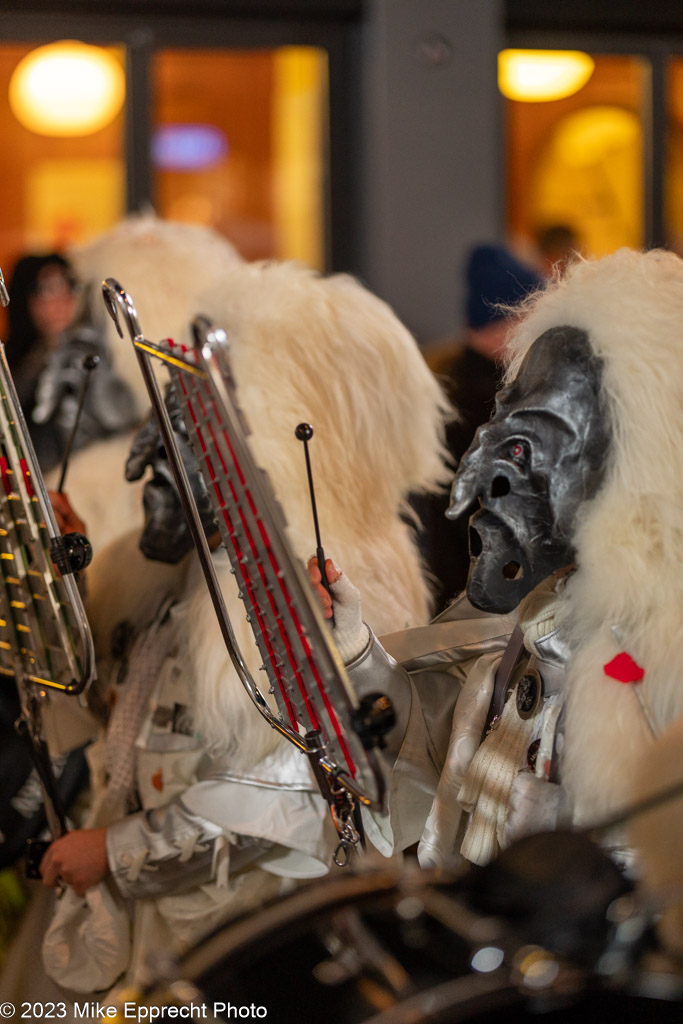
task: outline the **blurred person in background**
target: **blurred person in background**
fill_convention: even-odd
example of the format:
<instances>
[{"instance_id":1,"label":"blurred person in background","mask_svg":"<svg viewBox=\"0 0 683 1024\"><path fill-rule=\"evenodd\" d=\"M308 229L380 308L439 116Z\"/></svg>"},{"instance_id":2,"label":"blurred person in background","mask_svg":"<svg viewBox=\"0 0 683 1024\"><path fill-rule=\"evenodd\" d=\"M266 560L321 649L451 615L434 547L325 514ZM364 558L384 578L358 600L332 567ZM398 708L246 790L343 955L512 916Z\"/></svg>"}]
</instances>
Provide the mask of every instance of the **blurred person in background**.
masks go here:
<instances>
[{"instance_id":1,"label":"blurred person in background","mask_svg":"<svg viewBox=\"0 0 683 1024\"><path fill-rule=\"evenodd\" d=\"M466 325L455 351L436 363L427 356L427 361L445 386L448 397L457 411L457 417L447 427L447 448L454 467L470 445L478 426L488 420L493 412L496 393L501 380L503 357L508 333L515 319L515 307L530 294L543 286L545 280L533 267L520 261L502 245L479 245L470 250L466 266ZM446 519L445 514L449 504L449 492L445 487L440 494L415 497L412 504L420 523L420 548L428 569L435 581L435 613L439 614L465 586L469 567L468 514L455 521Z\"/></svg>"},{"instance_id":2,"label":"blurred person in background","mask_svg":"<svg viewBox=\"0 0 683 1024\"><path fill-rule=\"evenodd\" d=\"M568 265L580 256L582 250L578 234L574 228L567 224L551 224L537 232L536 241L538 252L539 269L544 275L549 277L555 273L563 274Z\"/></svg>"},{"instance_id":3,"label":"blurred person in background","mask_svg":"<svg viewBox=\"0 0 683 1024\"><path fill-rule=\"evenodd\" d=\"M33 407L36 383L50 352L60 346L64 334L74 321L79 307L79 288L67 260L57 252L44 255L26 255L17 261L8 284L10 303L8 310L8 335L6 341L6 354L23 409L30 413Z\"/></svg>"},{"instance_id":4,"label":"blurred person in background","mask_svg":"<svg viewBox=\"0 0 683 1024\"><path fill-rule=\"evenodd\" d=\"M81 301L82 289L68 261L57 252L44 255L26 255L17 261L9 283L8 331L6 355L41 469L46 472L58 465L64 455L76 418L79 397L84 376L84 358L95 356L97 364L88 388L78 431L73 441L74 451L95 440L125 431L138 422L138 409L129 388L115 373L104 337L88 320L88 311Z\"/></svg>"}]
</instances>

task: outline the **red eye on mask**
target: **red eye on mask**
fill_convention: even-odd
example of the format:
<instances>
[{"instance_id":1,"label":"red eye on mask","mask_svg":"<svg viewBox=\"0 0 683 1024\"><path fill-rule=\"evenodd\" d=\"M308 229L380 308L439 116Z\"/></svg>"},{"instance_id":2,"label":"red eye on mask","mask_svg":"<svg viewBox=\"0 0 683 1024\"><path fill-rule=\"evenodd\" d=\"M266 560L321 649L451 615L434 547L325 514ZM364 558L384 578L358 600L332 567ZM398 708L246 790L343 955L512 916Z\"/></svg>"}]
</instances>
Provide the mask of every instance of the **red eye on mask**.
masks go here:
<instances>
[{"instance_id":1,"label":"red eye on mask","mask_svg":"<svg viewBox=\"0 0 683 1024\"><path fill-rule=\"evenodd\" d=\"M513 444L510 450L510 458L519 463L524 463L528 461L529 453L528 445L521 441Z\"/></svg>"}]
</instances>

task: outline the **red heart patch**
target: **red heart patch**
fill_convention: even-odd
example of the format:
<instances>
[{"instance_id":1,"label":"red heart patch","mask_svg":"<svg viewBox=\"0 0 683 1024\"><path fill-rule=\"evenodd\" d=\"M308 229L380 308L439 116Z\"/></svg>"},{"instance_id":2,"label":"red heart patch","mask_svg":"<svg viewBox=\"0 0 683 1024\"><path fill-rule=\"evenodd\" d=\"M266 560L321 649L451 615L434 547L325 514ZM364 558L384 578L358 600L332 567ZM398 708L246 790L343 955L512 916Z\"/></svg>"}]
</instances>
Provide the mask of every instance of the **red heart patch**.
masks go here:
<instances>
[{"instance_id":1,"label":"red heart patch","mask_svg":"<svg viewBox=\"0 0 683 1024\"><path fill-rule=\"evenodd\" d=\"M644 676L645 670L637 664L631 656L626 652L620 652L611 661L604 665L603 669L605 674L609 677L623 683L632 683L639 682Z\"/></svg>"}]
</instances>

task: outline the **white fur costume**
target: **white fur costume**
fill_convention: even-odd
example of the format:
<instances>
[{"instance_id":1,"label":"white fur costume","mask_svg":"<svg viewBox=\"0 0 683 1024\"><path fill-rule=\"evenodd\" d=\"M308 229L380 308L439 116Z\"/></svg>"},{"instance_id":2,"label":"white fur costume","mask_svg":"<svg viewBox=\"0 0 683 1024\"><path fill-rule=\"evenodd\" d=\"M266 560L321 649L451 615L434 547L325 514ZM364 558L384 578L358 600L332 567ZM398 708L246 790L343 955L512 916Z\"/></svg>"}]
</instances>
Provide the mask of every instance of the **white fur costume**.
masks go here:
<instances>
[{"instance_id":1,"label":"white fur costume","mask_svg":"<svg viewBox=\"0 0 683 1024\"><path fill-rule=\"evenodd\" d=\"M412 531L402 517L408 493L433 487L447 476L441 443L446 404L413 339L388 307L351 278L339 275L326 278L294 263L244 263L228 243L204 229L145 217L129 219L76 256L79 273L89 281L115 275L134 298L143 331L152 340L172 334L187 342L190 317L203 311L228 331L239 402L248 419L256 460L267 470L288 521L290 541L299 557L306 559L315 546L302 445L293 435L298 422L309 421L316 432L311 447L322 540L363 587L366 619L379 634L421 623L428 619L429 595ZM96 554L90 577L98 575L98 541L118 536L141 521L140 486L124 483L122 471L127 441L92 447L73 459L68 490L87 525ZM241 707L244 727L234 729L233 738L251 736L254 711L234 673L220 636L207 590L202 583L194 595L193 619L202 625L195 638L203 694L199 704L200 728L211 740L225 721L235 723L235 706ZM231 580L224 595L238 642L254 674L261 661ZM121 341L110 324L111 341L120 375L139 389L140 373L130 341ZM123 617L96 612L100 635ZM156 574L166 580L168 567L146 563L151 587ZM266 746L278 744L275 733L266 728L261 735ZM107 589L106 603L117 601L115 587Z\"/></svg>"},{"instance_id":2,"label":"white fur costume","mask_svg":"<svg viewBox=\"0 0 683 1024\"><path fill-rule=\"evenodd\" d=\"M429 599L411 530L402 518L408 491L428 488L444 477L440 436L446 405L412 338L387 307L349 277L324 278L297 264L246 264L218 245L202 246L203 231L144 218L127 222L106 239L79 257L79 272L86 278L117 276L135 301L143 331L152 340L172 334L185 341L190 316L203 311L229 332L239 401L249 421L256 458L267 469L288 519L290 538L297 553L304 559L315 545L302 448L294 436L295 426L304 419L314 424L313 460L323 542L356 568L369 593L371 618L380 631L425 620ZM116 538L89 569L89 613L97 643L101 678L107 677L111 632L120 620L143 621L170 588L184 603L186 621L194 627L183 638L183 653L194 688L194 725L211 757L221 757L245 782L265 765L302 757L263 722L247 697L230 664L203 581L194 573L146 562L130 552L131 537L122 537L133 487L106 485L106 497L116 511L113 519L101 508L102 494L78 493L80 460L75 459L68 489L86 522L95 508L94 528ZM254 674L261 662L232 581L225 588L226 602L239 643ZM220 818L225 792L220 791L207 815L226 833L263 835L266 824L283 842L293 827L290 819L247 826ZM129 341L112 340L121 374L132 382L140 376ZM324 809L316 796L310 801L309 842L316 858ZM159 941L158 928L144 925L140 903L141 950ZM190 907L184 932L173 929L176 940L196 936L199 925ZM109 851L111 867L118 871L119 843L112 840ZM248 894L255 901L274 887L266 882ZM219 906L218 918L243 907L236 898L232 907ZM91 466L98 461L94 446L80 458ZM250 806L255 791L244 784L243 806Z\"/></svg>"},{"instance_id":3,"label":"white fur costume","mask_svg":"<svg viewBox=\"0 0 683 1024\"><path fill-rule=\"evenodd\" d=\"M383 689L410 707L410 718L402 717L405 739L394 764L394 804L388 841L411 842L421 835L424 860L441 860L458 850L463 826L460 807L473 812L476 840L468 835L462 852L473 860L486 861L511 834L512 815L519 831L552 826L558 789L525 769L529 742L541 738L541 758L553 748L546 731L555 714L551 706L563 692L566 709L559 773L574 823L598 822L632 800L642 762L658 734L683 713L683 516L683 344L683 261L669 253L620 251L599 261L577 263L556 283L530 300L510 344L509 380L514 377L531 343L549 328L566 325L584 329L595 352L604 362L602 385L612 432L604 480L595 498L580 507L574 538L579 569L559 584L542 583L520 606L525 647L537 657L546 688L542 717L524 733L509 728L515 697L510 698L500 724L475 753L492 688L493 673L511 625L492 615L486 628L456 605L435 626L390 638L388 648L403 664L405 672L388 662L376 643L364 650L350 670L357 685ZM620 652L626 652L645 671L643 682L618 682L603 669ZM430 792L436 796L426 825Z\"/></svg>"},{"instance_id":4,"label":"white fur costume","mask_svg":"<svg viewBox=\"0 0 683 1024\"><path fill-rule=\"evenodd\" d=\"M175 224L149 216L128 218L89 244L70 251L69 256L79 279L87 285L90 312L101 334L107 338L115 370L131 389L141 410L149 408L149 398L130 342L119 338L101 299L101 282L105 277L115 276L132 292L143 329L153 341L168 336L189 342L189 324L198 311L196 300L203 290L217 282L234 266L243 262L229 241L210 229L189 224ZM126 484L123 472L133 433L90 446L74 455L69 464L67 490L87 522L90 540L96 553L113 537L120 536L140 522L142 483ZM48 485L56 486L59 472L55 471L47 477Z\"/></svg>"},{"instance_id":5,"label":"white fur costume","mask_svg":"<svg viewBox=\"0 0 683 1024\"><path fill-rule=\"evenodd\" d=\"M634 818L630 826L630 833L643 869L644 890L653 900L657 909L664 911L658 926L659 936L665 948L676 956L679 963L683 963L683 715L676 720L647 752L638 765L638 779L634 796L640 799L649 800L665 791L677 789L677 796L662 803L655 808Z\"/></svg>"},{"instance_id":6,"label":"white fur costume","mask_svg":"<svg viewBox=\"0 0 683 1024\"><path fill-rule=\"evenodd\" d=\"M380 633L427 621L431 601L411 530L401 518L409 491L429 490L447 478L442 447L446 402L413 339L387 305L346 275L325 277L294 263L244 263L229 243L208 229L146 217L131 217L100 239L72 255L80 277L96 286L103 277L116 276L134 299L143 331L151 341L170 336L189 343L189 321L202 312L228 331L239 400L249 423L257 459L269 474L289 523L291 540L299 557L306 558L315 547L302 447L294 437L294 427L306 419L316 430L311 450L323 543L363 586L367 618ZM87 526L96 553L107 541L140 523L140 486L123 482L123 465L130 441L122 439L78 453L71 462L67 487ZM146 407L139 370L130 340L120 341L102 306L117 370Z\"/></svg>"},{"instance_id":7,"label":"white fur costume","mask_svg":"<svg viewBox=\"0 0 683 1024\"><path fill-rule=\"evenodd\" d=\"M683 346L680 339L683 320L683 261L672 253L622 250L598 262L576 262L561 282L536 299L511 341L512 361L507 375L512 378L531 342L551 325L566 324L587 330L592 349L604 360L602 387L608 403L612 434L606 477L595 499L581 509L574 539L579 569L569 582L565 599L571 625L572 657L567 680L566 748L562 760L562 780L571 796L577 823L594 821L628 801L637 779L636 765L653 740L634 687L638 686L658 733L683 711L683 446ZM625 685L606 676L602 667L623 649L646 671L642 683Z\"/></svg>"}]
</instances>

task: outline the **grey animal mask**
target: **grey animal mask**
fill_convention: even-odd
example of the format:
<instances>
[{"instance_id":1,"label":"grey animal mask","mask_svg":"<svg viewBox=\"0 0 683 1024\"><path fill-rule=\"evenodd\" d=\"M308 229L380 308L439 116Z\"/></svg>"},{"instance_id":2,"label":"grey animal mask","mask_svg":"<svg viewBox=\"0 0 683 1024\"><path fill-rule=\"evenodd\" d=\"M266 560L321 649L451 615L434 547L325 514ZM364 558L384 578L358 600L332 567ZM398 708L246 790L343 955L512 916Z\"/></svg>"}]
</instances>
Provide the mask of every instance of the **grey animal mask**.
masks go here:
<instances>
[{"instance_id":1,"label":"grey animal mask","mask_svg":"<svg viewBox=\"0 0 683 1024\"><path fill-rule=\"evenodd\" d=\"M594 496L602 481L609 441L608 419L600 397L602 362L593 352L586 333L572 326L552 327L532 343L514 381L499 392L492 420L480 427L473 442L462 459L452 489L448 518L456 518L478 497L481 508L470 518L470 567L466 592L473 604L484 611L508 613L545 577L575 560L573 537L577 510L584 501Z\"/></svg>"}]
</instances>

